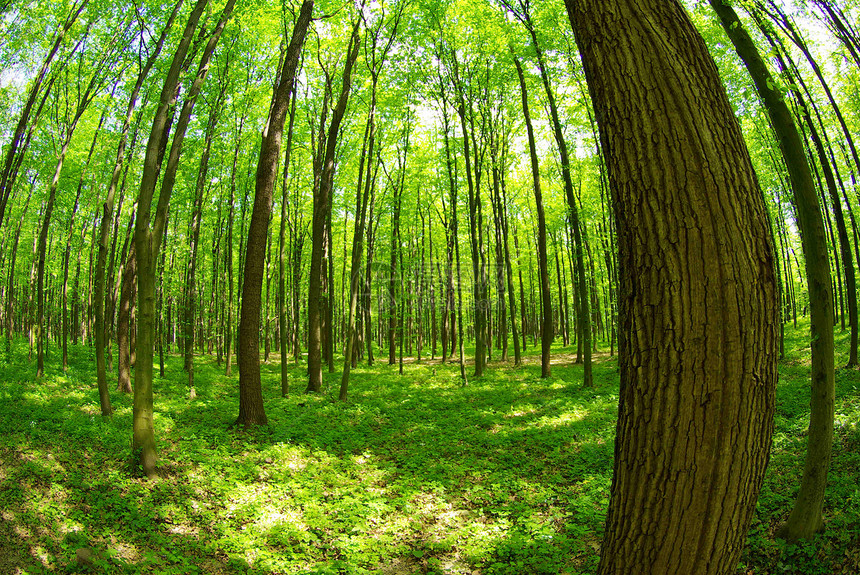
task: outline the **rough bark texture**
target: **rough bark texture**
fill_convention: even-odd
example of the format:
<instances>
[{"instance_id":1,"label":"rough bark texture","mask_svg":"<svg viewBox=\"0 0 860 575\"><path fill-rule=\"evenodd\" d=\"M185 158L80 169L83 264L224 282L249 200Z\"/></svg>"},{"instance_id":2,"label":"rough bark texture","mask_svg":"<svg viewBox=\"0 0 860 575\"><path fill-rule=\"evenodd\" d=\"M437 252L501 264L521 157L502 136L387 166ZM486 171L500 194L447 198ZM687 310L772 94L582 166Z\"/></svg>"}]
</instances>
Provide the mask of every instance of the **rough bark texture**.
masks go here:
<instances>
[{"instance_id":1,"label":"rough bark texture","mask_svg":"<svg viewBox=\"0 0 860 575\"><path fill-rule=\"evenodd\" d=\"M267 127L263 137L256 175L254 204L249 229L246 251L238 343L240 376L239 386L240 398L239 413L236 424L248 427L267 424L262 395L259 356L259 337L262 285L274 186L277 176L283 131L289 107L289 102L301 51L313 8L313 0L305 0L296 23L276 90L273 95Z\"/></svg>"},{"instance_id":2,"label":"rough bark texture","mask_svg":"<svg viewBox=\"0 0 860 575\"><path fill-rule=\"evenodd\" d=\"M777 351L777 294L766 212L741 132L707 49L678 1L655 3L642 0L565 0L581 53L606 155L613 204L618 225L621 340L619 354L621 385L613 484L598 574L734 574L766 466L771 438Z\"/></svg>"}]
</instances>

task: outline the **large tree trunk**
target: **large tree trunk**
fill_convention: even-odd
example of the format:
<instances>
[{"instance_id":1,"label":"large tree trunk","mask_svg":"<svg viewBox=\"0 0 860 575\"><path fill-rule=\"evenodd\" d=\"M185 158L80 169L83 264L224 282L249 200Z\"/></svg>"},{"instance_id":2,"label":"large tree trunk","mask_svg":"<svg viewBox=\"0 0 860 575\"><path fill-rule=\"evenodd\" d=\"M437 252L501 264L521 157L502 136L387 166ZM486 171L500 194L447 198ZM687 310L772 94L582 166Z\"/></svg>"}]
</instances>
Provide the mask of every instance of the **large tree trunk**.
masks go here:
<instances>
[{"instance_id":1,"label":"large tree trunk","mask_svg":"<svg viewBox=\"0 0 860 575\"><path fill-rule=\"evenodd\" d=\"M95 316L95 346L97 370L97 382L99 391L102 416L109 416L113 411L110 401L107 382L107 368L105 359L107 326L113 320L113 308L110 309L109 320L105 320L106 284L106 272L108 256L108 243L111 228L110 224L114 214L114 203L117 188L122 173L129 130L131 126L133 115L142 85L156 61L162 49L168 33L183 3L179 1L175 6L152 52L140 71L135 85L130 96L120 134L120 138L113 169L105 200L102 206L102 217L99 229L98 252L94 278ZM121 199L115 216L117 225L122 203ZM138 119L132 141L133 149L137 134ZM116 237L112 242L115 249ZM114 225L114 230L118 230L118 226Z\"/></svg>"},{"instance_id":2,"label":"large tree trunk","mask_svg":"<svg viewBox=\"0 0 860 575\"><path fill-rule=\"evenodd\" d=\"M770 449L777 354L777 293L766 211L742 135L707 49L678 1L655 3L642 0L565 1L580 49L606 155L614 208L618 224L621 337L619 355L621 386L613 482L598 574L734 574L763 477Z\"/></svg>"}]
</instances>

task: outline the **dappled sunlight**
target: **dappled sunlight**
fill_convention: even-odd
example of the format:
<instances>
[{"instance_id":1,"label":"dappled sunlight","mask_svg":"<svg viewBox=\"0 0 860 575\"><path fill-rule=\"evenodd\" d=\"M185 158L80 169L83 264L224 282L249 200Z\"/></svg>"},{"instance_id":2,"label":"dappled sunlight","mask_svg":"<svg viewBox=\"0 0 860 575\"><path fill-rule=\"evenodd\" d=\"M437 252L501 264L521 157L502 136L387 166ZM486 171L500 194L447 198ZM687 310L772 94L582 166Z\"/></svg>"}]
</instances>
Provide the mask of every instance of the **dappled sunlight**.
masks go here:
<instances>
[{"instance_id":1,"label":"dappled sunlight","mask_svg":"<svg viewBox=\"0 0 860 575\"><path fill-rule=\"evenodd\" d=\"M236 412L235 378L225 378L214 362L198 360L196 370L197 401L188 400L179 357L169 357L175 377L160 381L155 403L160 478L147 482L128 466L132 398L113 393L116 414L108 422L85 411L98 403L93 383L72 378L60 385L49 374L41 384L0 382L1 418L8 431L0 445L0 549L15 549L1 565L23 565L48 572L75 570L78 549L90 549L104 571L233 573L364 572L394 575L431 572L450 574L591 573L596 565L610 488L618 388L615 362L597 364L593 390L577 385L581 366L559 364L548 381L539 379L539 367L490 369L487 375L461 388L456 364L410 364L399 377L396 366L356 367L350 402L337 402L333 396L339 374L327 374L323 394L280 397L278 369L264 371L264 392L270 425L247 432L229 429ZM780 486L785 469L797 469L802 451L807 369L787 363L779 399L771 481ZM851 473L860 441L856 425L860 408L856 392L860 371L841 371L836 382L846 400L837 407L836 436L853 457L835 456L834 473ZM761 521L788 508L793 481L777 489L767 483L760 505ZM842 493L843 504L860 512L850 493ZM294 383L303 379L301 366L291 370ZM830 521L846 521L855 515L833 515Z\"/></svg>"}]
</instances>

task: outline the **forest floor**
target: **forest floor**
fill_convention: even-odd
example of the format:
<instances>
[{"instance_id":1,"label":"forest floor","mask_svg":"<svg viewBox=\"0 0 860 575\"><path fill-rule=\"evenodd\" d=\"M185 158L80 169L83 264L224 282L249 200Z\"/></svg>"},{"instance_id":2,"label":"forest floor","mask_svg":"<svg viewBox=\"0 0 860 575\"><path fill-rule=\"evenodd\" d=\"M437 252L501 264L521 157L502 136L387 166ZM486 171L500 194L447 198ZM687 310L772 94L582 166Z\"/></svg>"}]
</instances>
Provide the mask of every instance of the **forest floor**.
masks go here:
<instances>
[{"instance_id":1,"label":"forest floor","mask_svg":"<svg viewBox=\"0 0 860 575\"><path fill-rule=\"evenodd\" d=\"M281 399L277 359L262 366L268 425L249 433L229 429L238 412L237 375L228 378L212 359L196 358L196 400L190 401L181 357L170 357L165 377L155 381L155 424L161 477L147 482L130 466L131 396L111 392L116 413L109 421L100 418L92 349L72 347L70 369L64 374L53 349L44 379L35 382L24 343L0 361L0 574L93 572L116 573L511 574L587 574L595 571L610 486L618 392L617 361L603 353L596 358L594 389L581 388L582 366L574 365L575 349L558 348L552 378L540 380L540 364L530 357L523 368L492 362L487 375L460 386L458 365L429 361L405 363L403 376L384 362L354 369L348 403L336 401L339 374L327 374L324 394L304 395L305 376L301 367L291 367L292 395ZM799 330L787 332L786 359L782 361L771 463L738 573L857 574L860 564L860 370L838 370L836 432L826 508L826 529L811 542L789 546L772 536L791 508L802 470L808 414L808 346ZM845 333L837 334L843 350Z\"/></svg>"}]
</instances>

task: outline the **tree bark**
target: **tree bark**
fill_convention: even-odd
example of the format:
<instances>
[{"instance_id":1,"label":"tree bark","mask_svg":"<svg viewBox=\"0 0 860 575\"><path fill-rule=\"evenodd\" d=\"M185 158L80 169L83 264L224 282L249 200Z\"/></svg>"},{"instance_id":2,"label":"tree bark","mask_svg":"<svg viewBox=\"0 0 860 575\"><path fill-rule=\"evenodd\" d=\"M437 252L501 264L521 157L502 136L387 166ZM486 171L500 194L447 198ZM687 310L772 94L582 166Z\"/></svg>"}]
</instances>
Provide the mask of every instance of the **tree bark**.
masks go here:
<instances>
[{"instance_id":1,"label":"tree bark","mask_svg":"<svg viewBox=\"0 0 860 575\"><path fill-rule=\"evenodd\" d=\"M619 362L621 386L613 482L598 574L734 574L764 474L771 442L777 351L777 292L766 210L740 129L707 48L678 1L655 3L642 0L566 0L567 9L581 54L600 129L618 226L620 326Z\"/></svg>"},{"instance_id":2,"label":"tree bark","mask_svg":"<svg viewBox=\"0 0 860 575\"><path fill-rule=\"evenodd\" d=\"M167 212L182 143L193 105L208 72L210 59L234 3L229 0L216 29L206 45L197 74L186 99L171 147L168 165L154 215L152 211L152 202L161 169L161 161L166 145L169 127L169 109L175 107L181 70L200 18L209 0L198 0L191 13L168 70L154 117L144 160L134 237L138 270L138 306L139 310L138 359L135 377L133 409L133 437L132 448L134 459L147 477L155 477L157 456L153 424L153 400L152 377L155 328L155 303L156 265L164 228L167 221Z\"/></svg>"}]
</instances>

